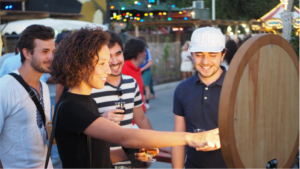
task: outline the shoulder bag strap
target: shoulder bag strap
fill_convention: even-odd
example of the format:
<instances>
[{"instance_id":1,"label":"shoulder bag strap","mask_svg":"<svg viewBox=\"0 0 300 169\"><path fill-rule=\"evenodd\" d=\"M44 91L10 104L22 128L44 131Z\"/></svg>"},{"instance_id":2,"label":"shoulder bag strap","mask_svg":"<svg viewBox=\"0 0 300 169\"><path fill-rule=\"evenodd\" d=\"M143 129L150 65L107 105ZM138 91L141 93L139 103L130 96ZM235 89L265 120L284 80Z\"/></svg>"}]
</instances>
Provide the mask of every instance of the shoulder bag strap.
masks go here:
<instances>
[{"instance_id":1,"label":"shoulder bag strap","mask_svg":"<svg viewBox=\"0 0 300 169\"><path fill-rule=\"evenodd\" d=\"M91 142L91 137L89 136L87 136L87 144L88 156L89 160L90 168L92 167L92 157Z\"/></svg>"},{"instance_id":2,"label":"shoulder bag strap","mask_svg":"<svg viewBox=\"0 0 300 169\"><path fill-rule=\"evenodd\" d=\"M45 114L43 109L37 97L34 92L29 86L23 79L23 78L18 75L15 73L9 73L9 75L13 76L26 90L29 94L31 98L35 104L42 118L44 126L46 126L45 121Z\"/></svg>"},{"instance_id":3,"label":"shoulder bag strap","mask_svg":"<svg viewBox=\"0 0 300 169\"><path fill-rule=\"evenodd\" d=\"M47 169L48 164L51 153L53 142L54 136L55 138L56 125L57 121L58 113L60 107L64 101L62 101L58 106L56 110L55 111L53 120L52 125L52 131L49 141L49 146L47 152L46 160L45 165L45 169Z\"/></svg>"}]
</instances>

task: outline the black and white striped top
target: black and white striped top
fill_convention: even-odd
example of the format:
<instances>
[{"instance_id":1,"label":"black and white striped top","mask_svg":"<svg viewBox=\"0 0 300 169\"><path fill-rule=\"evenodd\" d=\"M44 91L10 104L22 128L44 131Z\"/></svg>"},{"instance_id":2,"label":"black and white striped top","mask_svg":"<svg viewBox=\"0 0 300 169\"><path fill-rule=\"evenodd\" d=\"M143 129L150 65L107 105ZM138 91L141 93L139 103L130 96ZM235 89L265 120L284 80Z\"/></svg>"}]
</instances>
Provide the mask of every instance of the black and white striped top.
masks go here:
<instances>
[{"instance_id":1,"label":"black and white striped top","mask_svg":"<svg viewBox=\"0 0 300 169\"><path fill-rule=\"evenodd\" d=\"M121 78L121 82L119 86L117 87L113 86L110 84L106 82L104 88L100 89L92 89L91 95L92 97L96 102L98 107L98 112L103 113L107 111L112 109L116 109L115 104L115 102L119 101L119 97L118 96L116 92L118 87L122 90L123 90L123 94L120 98L122 98L125 102L125 110L126 108L124 119L121 121L120 126L124 128L132 128L133 110L134 107L137 107L142 106L143 103L141 95L139 89L139 87L135 79L130 76L124 75L122 73ZM111 146L111 150L116 149L121 147L113 144Z\"/></svg>"}]
</instances>

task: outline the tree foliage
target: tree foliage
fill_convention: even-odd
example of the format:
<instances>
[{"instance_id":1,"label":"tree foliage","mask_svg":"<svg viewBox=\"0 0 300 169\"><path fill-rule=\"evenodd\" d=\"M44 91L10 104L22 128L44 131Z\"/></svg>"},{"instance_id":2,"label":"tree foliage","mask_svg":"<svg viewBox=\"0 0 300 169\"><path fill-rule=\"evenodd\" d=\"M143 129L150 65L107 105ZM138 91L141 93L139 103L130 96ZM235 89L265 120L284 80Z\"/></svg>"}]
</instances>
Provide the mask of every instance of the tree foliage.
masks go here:
<instances>
[{"instance_id":1,"label":"tree foliage","mask_svg":"<svg viewBox=\"0 0 300 169\"><path fill-rule=\"evenodd\" d=\"M281 2L279 1L281 0L215 0L216 19L227 20L245 20L258 19L268 12ZM178 0L172 0L173 3L178 7L188 7L192 6L192 4L193 0L184 0L186 1ZM212 4L212 0L204 0L205 6L205 8L207 8L211 9Z\"/></svg>"}]
</instances>

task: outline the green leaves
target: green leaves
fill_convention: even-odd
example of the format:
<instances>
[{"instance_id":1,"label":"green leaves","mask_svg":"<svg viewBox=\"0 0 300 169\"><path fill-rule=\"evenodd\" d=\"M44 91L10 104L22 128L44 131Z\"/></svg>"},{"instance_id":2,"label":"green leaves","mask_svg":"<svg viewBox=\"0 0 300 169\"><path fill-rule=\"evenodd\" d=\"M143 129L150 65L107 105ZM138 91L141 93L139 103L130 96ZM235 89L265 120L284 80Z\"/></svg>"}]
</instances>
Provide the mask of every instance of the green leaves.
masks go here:
<instances>
[{"instance_id":1,"label":"green leaves","mask_svg":"<svg viewBox=\"0 0 300 169\"><path fill-rule=\"evenodd\" d=\"M216 10L216 19L227 20L245 20L258 19L264 15L281 2L278 0L215 0L216 6L215 4ZM183 7L188 7L192 6L192 1L194 0L172 0L172 3L177 5L176 6L180 8ZM211 9L212 4L211 0L204 0L205 8L207 8ZM295 0L298 1L299 3L299 0Z\"/></svg>"}]
</instances>

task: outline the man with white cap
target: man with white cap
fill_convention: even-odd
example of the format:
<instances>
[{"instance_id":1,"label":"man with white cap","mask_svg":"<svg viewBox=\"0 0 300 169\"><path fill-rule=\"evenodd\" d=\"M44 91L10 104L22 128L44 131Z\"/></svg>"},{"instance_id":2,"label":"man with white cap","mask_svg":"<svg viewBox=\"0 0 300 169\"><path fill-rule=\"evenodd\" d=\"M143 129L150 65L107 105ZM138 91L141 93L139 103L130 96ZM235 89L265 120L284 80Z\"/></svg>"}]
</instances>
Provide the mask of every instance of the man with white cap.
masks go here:
<instances>
[{"instance_id":1,"label":"man with white cap","mask_svg":"<svg viewBox=\"0 0 300 169\"><path fill-rule=\"evenodd\" d=\"M220 95L223 81L226 73L226 69L220 65L226 52L225 47L225 39L220 30L210 27L198 28L193 32L189 49L192 55L196 71L195 75L187 79L179 84L175 91L173 106L173 111L175 118L175 125L174 130L177 132L193 132L197 129L208 130L213 129L218 127L218 111ZM219 146L209 151L198 151L194 148L182 146L177 146L172 148L172 162L173 168L226 168L226 166ZM185 154L187 156L185 162Z\"/></svg>"}]
</instances>

